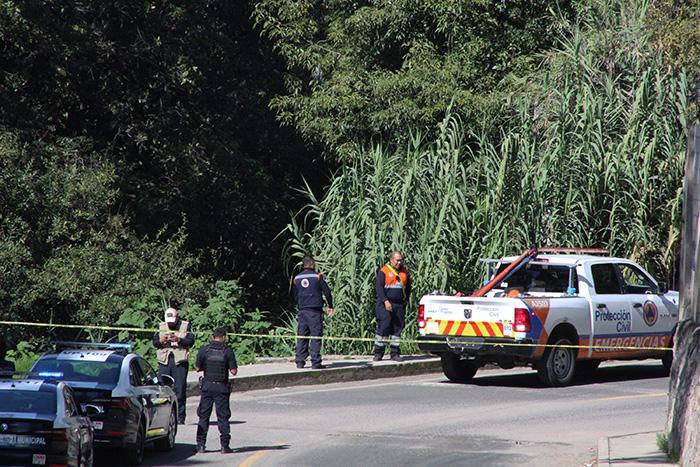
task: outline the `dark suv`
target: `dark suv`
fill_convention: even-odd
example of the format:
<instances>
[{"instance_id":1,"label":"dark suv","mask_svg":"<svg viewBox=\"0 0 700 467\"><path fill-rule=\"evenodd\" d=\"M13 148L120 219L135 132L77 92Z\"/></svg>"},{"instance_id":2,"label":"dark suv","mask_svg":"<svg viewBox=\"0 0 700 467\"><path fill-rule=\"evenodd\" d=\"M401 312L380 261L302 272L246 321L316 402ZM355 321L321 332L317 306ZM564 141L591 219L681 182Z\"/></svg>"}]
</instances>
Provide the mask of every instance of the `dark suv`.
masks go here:
<instances>
[{"instance_id":1,"label":"dark suv","mask_svg":"<svg viewBox=\"0 0 700 467\"><path fill-rule=\"evenodd\" d=\"M58 343L57 351L44 354L36 361L31 370L32 374L38 377L62 381L73 388L77 402L84 408L90 406L96 446L105 445L114 448L122 448L125 462L132 466L142 463L145 443L153 441L160 450L168 451L174 448L177 429L177 398L172 388L173 379L165 375L160 380L151 366L143 357L129 352L131 345L122 344Z\"/></svg>"}]
</instances>

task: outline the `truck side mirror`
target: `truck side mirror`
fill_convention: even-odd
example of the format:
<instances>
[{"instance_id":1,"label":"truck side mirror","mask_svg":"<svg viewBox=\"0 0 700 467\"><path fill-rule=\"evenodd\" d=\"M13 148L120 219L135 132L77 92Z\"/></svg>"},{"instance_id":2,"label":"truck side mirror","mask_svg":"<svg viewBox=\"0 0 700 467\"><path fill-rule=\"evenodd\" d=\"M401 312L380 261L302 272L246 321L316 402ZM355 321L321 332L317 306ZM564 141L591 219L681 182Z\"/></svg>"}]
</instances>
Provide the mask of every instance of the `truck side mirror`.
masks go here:
<instances>
[{"instance_id":1,"label":"truck side mirror","mask_svg":"<svg viewBox=\"0 0 700 467\"><path fill-rule=\"evenodd\" d=\"M657 285L657 294L662 295L668 292L668 284L665 282L658 282Z\"/></svg>"}]
</instances>

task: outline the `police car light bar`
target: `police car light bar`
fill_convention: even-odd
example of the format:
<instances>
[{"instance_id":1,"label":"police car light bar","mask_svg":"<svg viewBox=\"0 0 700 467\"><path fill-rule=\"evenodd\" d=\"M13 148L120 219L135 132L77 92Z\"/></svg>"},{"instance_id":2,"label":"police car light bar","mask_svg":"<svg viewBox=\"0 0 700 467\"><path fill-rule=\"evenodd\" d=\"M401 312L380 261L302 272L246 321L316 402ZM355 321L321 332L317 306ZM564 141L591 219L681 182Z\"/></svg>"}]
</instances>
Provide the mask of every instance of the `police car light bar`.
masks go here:
<instances>
[{"instance_id":1,"label":"police car light bar","mask_svg":"<svg viewBox=\"0 0 700 467\"><path fill-rule=\"evenodd\" d=\"M60 341L52 341L50 345L61 348L77 347L86 348L100 349L111 350L125 350L130 351L134 348L134 344L130 343L100 343L82 342Z\"/></svg>"},{"instance_id":2,"label":"police car light bar","mask_svg":"<svg viewBox=\"0 0 700 467\"><path fill-rule=\"evenodd\" d=\"M63 372L58 372L42 371L34 374L38 375L37 376L45 378L63 378L64 374Z\"/></svg>"}]
</instances>

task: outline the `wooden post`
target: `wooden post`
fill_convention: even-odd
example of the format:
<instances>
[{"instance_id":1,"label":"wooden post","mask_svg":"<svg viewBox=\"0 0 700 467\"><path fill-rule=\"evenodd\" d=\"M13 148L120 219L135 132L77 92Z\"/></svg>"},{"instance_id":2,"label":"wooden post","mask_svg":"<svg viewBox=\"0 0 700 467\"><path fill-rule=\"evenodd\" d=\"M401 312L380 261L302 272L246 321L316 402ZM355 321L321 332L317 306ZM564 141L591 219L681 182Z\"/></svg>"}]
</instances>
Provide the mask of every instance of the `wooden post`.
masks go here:
<instances>
[{"instance_id":1,"label":"wooden post","mask_svg":"<svg viewBox=\"0 0 700 467\"><path fill-rule=\"evenodd\" d=\"M669 395L669 407L667 429L670 452L680 456L681 466L700 466L700 377L700 126L695 125L689 130L685 168L682 230L679 322L674 338L674 361L671 373Z\"/></svg>"}]
</instances>

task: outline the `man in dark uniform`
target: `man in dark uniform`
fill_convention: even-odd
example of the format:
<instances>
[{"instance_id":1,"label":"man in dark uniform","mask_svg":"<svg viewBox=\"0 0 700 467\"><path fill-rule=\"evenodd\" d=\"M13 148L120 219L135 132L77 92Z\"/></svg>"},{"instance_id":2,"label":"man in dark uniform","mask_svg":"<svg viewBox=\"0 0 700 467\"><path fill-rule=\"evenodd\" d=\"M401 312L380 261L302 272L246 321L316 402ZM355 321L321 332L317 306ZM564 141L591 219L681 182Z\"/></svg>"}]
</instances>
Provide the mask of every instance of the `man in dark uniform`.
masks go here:
<instances>
[{"instance_id":1,"label":"man in dark uniform","mask_svg":"<svg viewBox=\"0 0 700 467\"><path fill-rule=\"evenodd\" d=\"M186 384L189 365L189 349L193 346L195 339L190 323L179 318L178 311L174 308L167 308L164 314L164 321L160 323L159 330L153 337L153 344L157 350L158 370L159 375L169 375L175 380L175 388L178 404L178 424L184 424L186 412Z\"/></svg>"},{"instance_id":2,"label":"man in dark uniform","mask_svg":"<svg viewBox=\"0 0 700 467\"><path fill-rule=\"evenodd\" d=\"M6 360L7 345L6 344L3 336L0 334L0 376L11 376L15 370L15 366L13 362Z\"/></svg>"},{"instance_id":3,"label":"man in dark uniform","mask_svg":"<svg viewBox=\"0 0 700 467\"><path fill-rule=\"evenodd\" d=\"M213 333L213 339L211 343L199 350L196 359L195 367L197 372L204 371L201 389L201 397L197 412L199 419L196 435L197 447L197 453L204 453L213 404L216 406L217 423L220 435L221 453L231 453L230 444L230 430L229 421L231 414L229 401L231 389L228 378L228 372L234 377L237 373L237 365L235 356L233 351L225 345L226 332L225 328L216 328Z\"/></svg>"},{"instance_id":4,"label":"man in dark uniform","mask_svg":"<svg viewBox=\"0 0 700 467\"><path fill-rule=\"evenodd\" d=\"M378 339L391 339L390 346L391 359L397 361L403 361L400 352L400 336L405 324L405 312L411 292L411 281L408 271L403 265L403 255L398 251L394 251L390 256L388 263L377 271L375 282L376 295L377 299L375 307L375 311L377 322L376 339L374 349L374 361L382 360L387 343Z\"/></svg>"},{"instance_id":5,"label":"man in dark uniform","mask_svg":"<svg viewBox=\"0 0 700 467\"><path fill-rule=\"evenodd\" d=\"M325 297L328 307L327 313L329 317L333 315L333 304L330 288L320 273L315 272L315 262L313 258L307 255L302 260L303 270L293 279L293 291L298 310L298 324L297 335L322 337L323 333L323 298ZM322 369L321 344L321 339L297 339L295 360L297 368L304 368L310 347L312 369Z\"/></svg>"}]
</instances>

